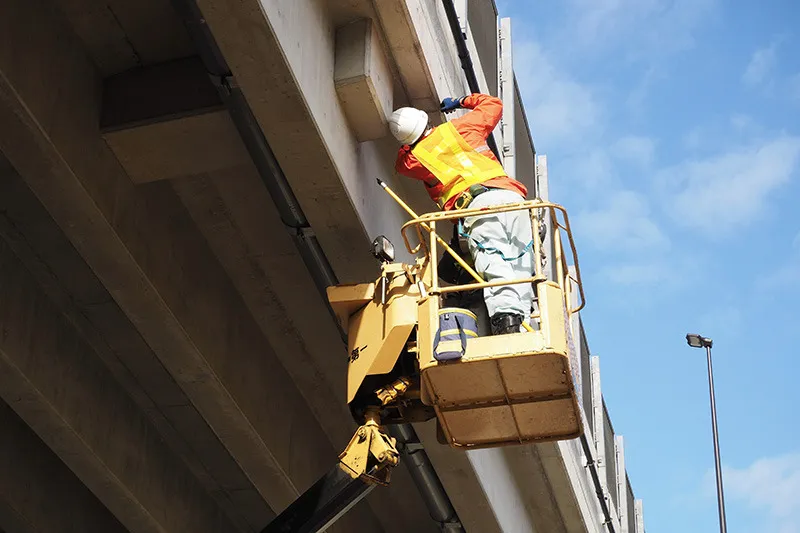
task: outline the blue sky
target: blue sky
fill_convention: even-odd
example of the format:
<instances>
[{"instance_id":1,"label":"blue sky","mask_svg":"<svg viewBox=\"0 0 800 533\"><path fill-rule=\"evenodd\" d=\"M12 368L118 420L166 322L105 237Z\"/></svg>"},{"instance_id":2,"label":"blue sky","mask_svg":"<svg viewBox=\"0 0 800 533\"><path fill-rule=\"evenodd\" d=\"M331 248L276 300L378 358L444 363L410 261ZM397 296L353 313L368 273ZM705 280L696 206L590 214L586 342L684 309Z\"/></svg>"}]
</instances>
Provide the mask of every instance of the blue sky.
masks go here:
<instances>
[{"instance_id":1,"label":"blue sky","mask_svg":"<svg viewBox=\"0 0 800 533\"><path fill-rule=\"evenodd\" d=\"M704 533L717 530L708 394L704 352L688 348L683 335L692 330L714 338L715 378L730 533L800 533L800 395L798 353L800 342L800 19L800 3L793 1L752 2L709 0L497 0L502 16L512 16L515 66L538 153L548 155L552 199L566 206L575 225L588 302L583 317L591 350L601 358L603 390L617 434L625 436L626 462L637 498L643 498L647 533Z\"/></svg>"}]
</instances>

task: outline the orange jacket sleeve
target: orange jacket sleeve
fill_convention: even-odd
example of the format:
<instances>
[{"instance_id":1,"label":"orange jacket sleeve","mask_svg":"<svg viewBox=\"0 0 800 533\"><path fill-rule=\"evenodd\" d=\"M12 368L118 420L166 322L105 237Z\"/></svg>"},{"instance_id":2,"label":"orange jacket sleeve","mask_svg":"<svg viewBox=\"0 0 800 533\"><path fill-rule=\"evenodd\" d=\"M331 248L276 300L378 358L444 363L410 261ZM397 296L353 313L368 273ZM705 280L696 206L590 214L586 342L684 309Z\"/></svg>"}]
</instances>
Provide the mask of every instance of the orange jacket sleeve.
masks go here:
<instances>
[{"instance_id":1,"label":"orange jacket sleeve","mask_svg":"<svg viewBox=\"0 0 800 533\"><path fill-rule=\"evenodd\" d=\"M414 163L411 159L411 150L409 145L403 145L399 150L395 166L395 170L402 175L407 175L413 172L415 166Z\"/></svg>"},{"instance_id":2,"label":"orange jacket sleeve","mask_svg":"<svg viewBox=\"0 0 800 533\"><path fill-rule=\"evenodd\" d=\"M465 130L480 135L483 139L487 138L497 125L502 116L503 108L502 102L499 98L485 94L475 93L466 97L462 103L462 107L472 110L460 118L453 119L452 122L460 132Z\"/></svg>"}]
</instances>

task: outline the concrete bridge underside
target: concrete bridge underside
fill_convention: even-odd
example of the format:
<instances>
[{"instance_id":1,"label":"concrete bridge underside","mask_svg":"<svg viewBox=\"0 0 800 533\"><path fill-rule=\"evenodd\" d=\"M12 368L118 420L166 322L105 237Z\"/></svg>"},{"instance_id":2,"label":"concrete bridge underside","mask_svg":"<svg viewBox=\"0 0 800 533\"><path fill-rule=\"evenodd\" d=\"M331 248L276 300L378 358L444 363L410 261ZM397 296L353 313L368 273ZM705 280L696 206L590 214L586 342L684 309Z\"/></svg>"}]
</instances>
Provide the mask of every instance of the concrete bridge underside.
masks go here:
<instances>
[{"instance_id":1,"label":"concrete bridge underside","mask_svg":"<svg viewBox=\"0 0 800 533\"><path fill-rule=\"evenodd\" d=\"M345 346L295 242L223 104L176 9L166 0L0 0L0 297L0 531L214 532L259 530L331 467L355 428L344 401ZM434 1L369 0L198 0L199 7L336 276L342 283L374 278L377 266L367 252L371 238L382 232L399 244L399 225L406 218L375 185L375 176L388 180L422 212L430 209L421 191L391 175L396 145L389 136L361 143L351 127L333 80L336 29L354 19L370 19L379 31L391 70L394 105L409 103L434 111L443 92L464 93L456 57L444 31L434 40L428 26L442 25L440 7ZM499 532L510 515L522 531L585 532L579 502L557 445L523 447L469 456L438 446L431 423L415 428L467 532ZM405 467L399 467L389 488L376 490L329 531L344 532L437 532L437 528ZM511 502L513 509L501 510L497 501Z\"/></svg>"}]
</instances>

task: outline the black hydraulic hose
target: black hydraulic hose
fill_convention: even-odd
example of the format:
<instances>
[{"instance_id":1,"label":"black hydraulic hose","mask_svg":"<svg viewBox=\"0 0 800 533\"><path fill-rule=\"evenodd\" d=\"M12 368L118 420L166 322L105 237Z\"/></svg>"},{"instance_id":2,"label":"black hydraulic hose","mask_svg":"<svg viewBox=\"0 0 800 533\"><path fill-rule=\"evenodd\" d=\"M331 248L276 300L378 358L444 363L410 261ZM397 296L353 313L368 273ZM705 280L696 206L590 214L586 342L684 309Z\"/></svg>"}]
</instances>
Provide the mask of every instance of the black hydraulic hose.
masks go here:
<instances>
[{"instance_id":1,"label":"black hydraulic hose","mask_svg":"<svg viewBox=\"0 0 800 533\"><path fill-rule=\"evenodd\" d=\"M585 432L580 438L581 444L585 455L590 462L589 469L595 489L596 495L598 499L605 518L605 523L610 533L615 533L615 531L611 515L604 493L601 481L596 467L596 463L592 455L590 446Z\"/></svg>"},{"instance_id":2,"label":"black hydraulic hose","mask_svg":"<svg viewBox=\"0 0 800 533\"><path fill-rule=\"evenodd\" d=\"M481 92L464 34L462 32L457 12L453 0L443 0L442 2L446 13L451 32L455 41L462 68L464 71L470 93L479 93ZM487 144L498 159L500 161L500 155L493 133L487 139Z\"/></svg>"},{"instance_id":3,"label":"black hydraulic hose","mask_svg":"<svg viewBox=\"0 0 800 533\"><path fill-rule=\"evenodd\" d=\"M433 468L427 455L421 448L415 450L414 445L419 445L419 440L413 427L409 424L390 425L390 431L400 444L400 450L404 457L404 463L415 466L409 470L415 484L423 496L431 516L434 520L442 525L442 530L452 533L465 533L463 526L458 518L457 514Z\"/></svg>"},{"instance_id":4,"label":"black hydraulic hose","mask_svg":"<svg viewBox=\"0 0 800 533\"><path fill-rule=\"evenodd\" d=\"M327 287L337 285L338 280L306 217L240 89L231 83L233 76L195 0L172 0L172 4L182 18L207 70L217 86L222 99L285 225L295 231L295 243L324 301L333 315L326 294ZM443 532L466 533L424 449L417 449L412 452L405 448L408 459L405 463L433 518L441 524ZM405 424L397 426L402 443L419 442L412 426ZM347 344L346 333L334 318L343 340Z\"/></svg>"},{"instance_id":5,"label":"black hydraulic hose","mask_svg":"<svg viewBox=\"0 0 800 533\"><path fill-rule=\"evenodd\" d=\"M289 229L301 256L338 327L338 321L325 296L326 287L338 284L336 276L309 224L308 220L290 186L240 88L231 83L232 73L197 5L195 0L172 0L172 4L182 19L193 42L243 142L263 182L277 209L282 222ZM346 343L346 333L339 327L340 338Z\"/></svg>"},{"instance_id":6,"label":"black hydraulic hose","mask_svg":"<svg viewBox=\"0 0 800 533\"><path fill-rule=\"evenodd\" d=\"M194 0L173 0L172 4L185 23L188 32L210 76L217 87L224 104L231 114L235 125L260 174L272 177L264 182L275 202L282 221L286 226L296 229L308 227L308 222L297 200L264 137L262 132L243 95L238 87L232 87L229 82L232 78L232 73L198 7Z\"/></svg>"}]
</instances>

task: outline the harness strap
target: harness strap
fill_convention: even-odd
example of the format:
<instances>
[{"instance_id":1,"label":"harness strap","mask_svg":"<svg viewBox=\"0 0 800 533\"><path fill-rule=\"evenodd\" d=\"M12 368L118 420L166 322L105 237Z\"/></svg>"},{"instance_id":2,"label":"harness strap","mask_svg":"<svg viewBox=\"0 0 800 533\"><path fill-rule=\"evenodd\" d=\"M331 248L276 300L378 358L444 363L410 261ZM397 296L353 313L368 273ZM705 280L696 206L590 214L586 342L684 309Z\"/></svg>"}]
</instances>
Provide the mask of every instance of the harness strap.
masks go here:
<instances>
[{"instance_id":1,"label":"harness strap","mask_svg":"<svg viewBox=\"0 0 800 533\"><path fill-rule=\"evenodd\" d=\"M479 242L464 231L463 223L463 219L459 219L457 227L459 236L464 238L473 242L478 249L487 254L499 254L504 261L509 262L519 259L529 252L535 242L532 240L526 245L521 253L515 257L509 258L499 250L493 247L486 246Z\"/></svg>"}]
</instances>

